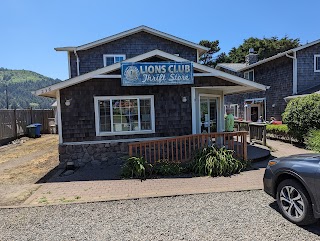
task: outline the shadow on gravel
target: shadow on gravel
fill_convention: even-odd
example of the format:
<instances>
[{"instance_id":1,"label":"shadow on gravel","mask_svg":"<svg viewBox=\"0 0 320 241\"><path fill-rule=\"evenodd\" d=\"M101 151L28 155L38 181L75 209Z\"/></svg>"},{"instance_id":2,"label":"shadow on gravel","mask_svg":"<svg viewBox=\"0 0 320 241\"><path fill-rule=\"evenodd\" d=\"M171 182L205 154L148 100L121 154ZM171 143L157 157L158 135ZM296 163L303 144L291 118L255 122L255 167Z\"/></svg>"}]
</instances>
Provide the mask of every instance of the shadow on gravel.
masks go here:
<instances>
[{"instance_id":1,"label":"shadow on gravel","mask_svg":"<svg viewBox=\"0 0 320 241\"><path fill-rule=\"evenodd\" d=\"M320 220L317 220L319 221L314 224L306 226L300 226L300 228L306 229L305 230L315 234L318 235L320 235ZM270 202L269 206L276 211L281 215L280 210L278 206L276 201L275 201L271 203Z\"/></svg>"}]
</instances>

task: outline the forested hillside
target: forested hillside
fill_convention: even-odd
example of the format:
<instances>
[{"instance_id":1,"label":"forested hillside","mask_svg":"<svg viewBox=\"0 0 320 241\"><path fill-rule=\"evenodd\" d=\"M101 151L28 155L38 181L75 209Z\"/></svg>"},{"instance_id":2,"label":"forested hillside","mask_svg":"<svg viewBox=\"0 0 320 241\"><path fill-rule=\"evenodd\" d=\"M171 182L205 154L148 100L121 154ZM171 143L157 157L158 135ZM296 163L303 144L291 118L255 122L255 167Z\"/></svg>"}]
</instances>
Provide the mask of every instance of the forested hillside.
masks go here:
<instances>
[{"instance_id":1,"label":"forested hillside","mask_svg":"<svg viewBox=\"0 0 320 241\"><path fill-rule=\"evenodd\" d=\"M53 79L28 70L13 70L4 68L0 68L0 109L4 109L7 108L6 88L8 92L8 105L10 109L22 109L31 107L37 109L42 109L51 108L51 104L56 100L50 98L40 97L34 95L30 92L52 85L61 81L58 79Z\"/></svg>"}]
</instances>

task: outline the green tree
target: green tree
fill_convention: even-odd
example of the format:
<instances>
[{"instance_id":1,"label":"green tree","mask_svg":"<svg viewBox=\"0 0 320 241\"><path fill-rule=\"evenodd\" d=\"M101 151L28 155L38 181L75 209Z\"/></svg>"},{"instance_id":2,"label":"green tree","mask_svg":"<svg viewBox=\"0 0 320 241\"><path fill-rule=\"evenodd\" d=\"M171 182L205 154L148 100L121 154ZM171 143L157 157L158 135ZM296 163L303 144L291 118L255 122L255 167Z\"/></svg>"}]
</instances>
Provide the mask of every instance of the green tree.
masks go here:
<instances>
[{"instance_id":1,"label":"green tree","mask_svg":"<svg viewBox=\"0 0 320 241\"><path fill-rule=\"evenodd\" d=\"M245 57L248 53L250 48L253 48L258 55L258 60L260 60L273 56L277 54L288 50L300 46L300 39L296 39L288 38L288 35L280 39L277 37L266 38L261 39L252 37L245 39L243 43L237 48L233 48L229 51L228 56L229 60L234 63L241 63L245 62Z\"/></svg>"},{"instance_id":2,"label":"green tree","mask_svg":"<svg viewBox=\"0 0 320 241\"><path fill-rule=\"evenodd\" d=\"M308 133L312 129L320 129L320 94L311 94L304 97L299 97L291 100L288 104L282 116L283 117L283 121L287 124L290 134L294 137L301 143L305 140L304 139Z\"/></svg>"},{"instance_id":3,"label":"green tree","mask_svg":"<svg viewBox=\"0 0 320 241\"><path fill-rule=\"evenodd\" d=\"M213 65L217 65L219 63L231 63L231 60L229 56L224 52L220 53L222 54L219 54L215 60L215 64Z\"/></svg>"},{"instance_id":4,"label":"green tree","mask_svg":"<svg viewBox=\"0 0 320 241\"><path fill-rule=\"evenodd\" d=\"M198 43L201 45L205 47L209 48L209 51L208 51L201 56L200 55L199 61L200 63L208 66L213 67L216 65L215 61L213 57L214 54L220 51L219 42L219 40L212 41L206 40L202 40Z\"/></svg>"}]
</instances>

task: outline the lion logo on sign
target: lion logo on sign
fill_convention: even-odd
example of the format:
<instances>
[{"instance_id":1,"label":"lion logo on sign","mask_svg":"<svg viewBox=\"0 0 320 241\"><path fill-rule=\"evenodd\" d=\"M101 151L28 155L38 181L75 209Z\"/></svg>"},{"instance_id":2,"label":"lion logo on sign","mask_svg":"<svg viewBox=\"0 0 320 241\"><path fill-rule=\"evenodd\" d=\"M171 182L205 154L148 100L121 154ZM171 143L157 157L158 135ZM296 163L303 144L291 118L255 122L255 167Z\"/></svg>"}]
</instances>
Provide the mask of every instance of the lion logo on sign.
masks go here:
<instances>
[{"instance_id":1,"label":"lion logo on sign","mask_svg":"<svg viewBox=\"0 0 320 241\"><path fill-rule=\"evenodd\" d=\"M134 81L139 79L139 77L140 73L137 67L133 66L128 66L130 67L127 67L124 74L127 80Z\"/></svg>"}]
</instances>

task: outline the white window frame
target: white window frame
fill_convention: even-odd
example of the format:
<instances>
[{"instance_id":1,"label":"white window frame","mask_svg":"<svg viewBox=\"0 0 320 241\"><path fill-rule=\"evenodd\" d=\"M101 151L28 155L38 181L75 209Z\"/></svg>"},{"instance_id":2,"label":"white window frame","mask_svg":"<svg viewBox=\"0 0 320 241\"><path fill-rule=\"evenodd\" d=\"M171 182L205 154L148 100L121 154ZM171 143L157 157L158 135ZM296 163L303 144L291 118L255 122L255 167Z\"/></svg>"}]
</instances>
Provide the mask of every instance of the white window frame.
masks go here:
<instances>
[{"instance_id":1,"label":"white window frame","mask_svg":"<svg viewBox=\"0 0 320 241\"><path fill-rule=\"evenodd\" d=\"M320 69L317 69L316 61L318 57L318 62L320 62L320 54L315 54L314 57L314 72L320 72Z\"/></svg>"},{"instance_id":2,"label":"white window frame","mask_svg":"<svg viewBox=\"0 0 320 241\"><path fill-rule=\"evenodd\" d=\"M228 105L224 105L224 115L226 115L226 110L230 107Z\"/></svg>"},{"instance_id":3,"label":"white window frame","mask_svg":"<svg viewBox=\"0 0 320 241\"><path fill-rule=\"evenodd\" d=\"M124 60L126 59L126 55L124 54L103 54L103 61L104 67L108 66L106 64L106 57L113 57L114 59L114 63L116 63L115 60L116 57L123 57L123 61Z\"/></svg>"},{"instance_id":4,"label":"white window frame","mask_svg":"<svg viewBox=\"0 0 320 241\"><path fill-rule=\"evenodd\" d=\"M254 70L253 68L252 70L251 70L244 72L244 78L251 81L255 81ZM253 72L253 79L251 80L248 78L246 78L246 74L249 78L249 73L252 72Z\"/></svg>"},{"instance_id":5,"label":"white window frame","mask_svg":"<svg viewBox=\"0 0 320 241\"><path fill-rule=\"evenodd\" d=\"M152 95L141 95L137 96L95 96L94 98L95 118L95 122L96 136L105 136L124 135L145 134L155 133L155 119L154 100L154 96ZM140 99L150 99L151 117L151 130L128 131L117 132L113 131L113 120L112 101L112 100L116 99L118 100L127 99L138 99L138 118L139 126L141 126L140 115ZM100 124L99 105L99 101L103 101L105 100L109 100L110 102L110 111L111 131L109 132L101 132L100 129Z\"/></svg>"},{"instance_id":6,"label":"white window frame","mask_svg":"<svg viewBox=\"0 0 320 241\"><path fill-rule=\"evenodd\" d=\"M237 117L238 119L239 115L239 105L237 104L230 104L230 109L234 108L235 110L236 108L237 115L234 114L236 113L233 113L234 117Z\"/></svg>"}]
</instances>

